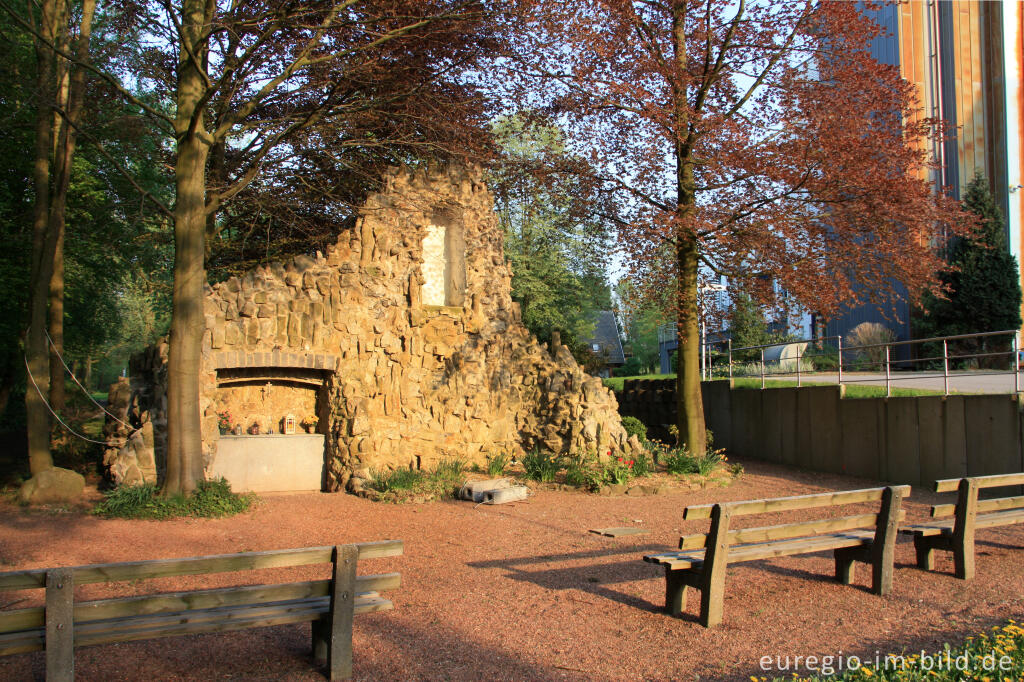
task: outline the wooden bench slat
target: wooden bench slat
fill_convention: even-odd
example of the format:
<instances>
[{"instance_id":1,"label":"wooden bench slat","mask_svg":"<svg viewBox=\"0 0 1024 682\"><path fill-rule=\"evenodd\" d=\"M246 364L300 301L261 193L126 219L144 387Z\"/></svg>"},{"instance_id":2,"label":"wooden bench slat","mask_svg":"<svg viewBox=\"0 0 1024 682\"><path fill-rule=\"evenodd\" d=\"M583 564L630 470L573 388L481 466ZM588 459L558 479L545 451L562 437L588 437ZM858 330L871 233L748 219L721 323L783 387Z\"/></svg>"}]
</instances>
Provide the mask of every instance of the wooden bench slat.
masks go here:
<instances>
[{"instance_id":1,"label":"wooden bench slat","mask_svg":"<svg viewBox=\"0 0 1024 682\"><path fill-rule=\"evenodd\" d=\"M1016 496L1014 497L1008 497L991 499L979 500L977 504L977 509L978 513L1006 510L1011 510L1024 507L1024 496ZM930 515L934 518L938 518L952 516L955 512L956 504L933 505Z\"/></svg>"},{"instance_id":2,"label":"wooden bench slat","mask_svg":"<svg viewBox=\"0 0 1024 682\"><path fill-rule=\"evenodd\" d=\"M75 624L113 618L154 614L165 612L205 609L226 606L285 601L313 597L328 596L329 580L324 580L273 585L240 586L187 592L182 592L99 600L76 603L74 612ZM40 626L44 624L44 608L36 607L7 612L0 611L0 634ZM400 587L400 573L376 574L356 578L356 589L358 593L393 590Z\"/></svg>"},{"instance_id":3,"label":"wooden bench slat","mask_svg":"<svg viewBox=\"0 0 1024 682\"><path fill-rule=\"evenodd\" d=\"M333 547L315 547L172 559L88 565L71 567L74 572L76 585L100 582L110 582L213 573L232 572L266 568L288 567L331 562ZM44 587L47 568L0 573L0 590L26 589ZM403 543L400 539L372 542L358 543L359 559L379 558L397 556L403 554Z\"/></svg>"},{"instance_id":4,"label":"wooden bench slat","mask_svg":"<svg viewBox=\"0 0 1024 682\"><path fill-rule=\"evenodd\" d=\"M974 480L978 482L978 488L984 488L1018 485L1024 485L1024 473L994 475L971 477ZM959 485L961 478L954 479L942 479L935 482L935 492L947 492L956 491Z\"/></svg>"},{"instance_id":5,"label":"wooden bench slat","mask_svg":"<svg viewBox=\"0 0 1024 682\"><path fill-rule=\"evenodd\" d=\"M882 500L883 488L874 488L849 491L823 493L757 500L721 503L724 506L730 506L733 516L783 511L866 502L876 502ZM710 518L714 504L687 506L684 511L684 520ZM895 486L904 498L910 494L910 486Z\"/></svg>"},{"instance_id":6,"label":"wooden bench slat","mask_svg":"<svg viewBox=\"0 0 1024 682\"><path fill-rule=\"evenodd\" d=\"M849 532L798 538L790 540L745 544L730 547L727 554L728 564L742 562L849 547L860 546L870 544L874 536L874 531L851 531ZM645 561L669 567L674 570L700 567L704 562L704 552L699 550L691 552L675 552L644 556Z\"/></svg>"},{"instance_id":7,"label":"wooden bench slat","mask_svg":"<svg viewBox=\"0 0 1024 682\"><path fill-rule=\"evenodd\" d=\"M990 513L977 515L975 519L975 528L989 528L1024 523L1024 509L1009 509ZM951 534L954 526L953 518L939 521L905 526L899 530L903 534L930 536L942 534Z\"/></svg>"},{"instance_id":8,"label":"wooden bench slat","mask_svg":"<svg viewBox=\"0 0 1024 682\"><path fill-rule=\"evenodd\" d=\"M329 611L329 599L323 598L294 601L278 607L254 606L163 614L147 619L134 618L84 624L75 627L75 647L131 641L162 637L225 631L275 625L305 622L318 619ZM0 655L30 652L44 649L44 629L40 628L0 636ZM357 597L354 607L356 615L393 609L393 603L373 592Z\"/></svg>"},{"instance_id":9,"label":"wooden bench slat","mask_svg":"<svg viewBox=\"0 0 1024 682\"><path fill-rule=\"evenodd\" d=\"M735 545L782 540L816 534L830 533L867 528L874 528L877 523L878 514L864 514L830 519L823 519L789 524L732 530L728 535L730 544ZM707 538L704 533L680 537L679 550L700 549L705 547ZM900 519L905 518L905 512L900 511Z\"/></svg>"}]
</instances>

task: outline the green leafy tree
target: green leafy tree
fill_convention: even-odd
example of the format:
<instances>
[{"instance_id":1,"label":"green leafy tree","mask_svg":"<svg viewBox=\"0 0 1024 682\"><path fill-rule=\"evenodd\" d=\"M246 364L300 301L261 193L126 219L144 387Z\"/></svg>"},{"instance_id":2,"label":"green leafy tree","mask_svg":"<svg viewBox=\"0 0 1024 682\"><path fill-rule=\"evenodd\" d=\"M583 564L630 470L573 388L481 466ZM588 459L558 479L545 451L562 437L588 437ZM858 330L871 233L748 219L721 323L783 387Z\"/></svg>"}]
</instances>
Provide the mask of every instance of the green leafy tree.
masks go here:
<instances>
[{"instance_id":1,"label":"green leafy tree","mask_svg":"<svg viewBox=\"0 0 1024 682\"><path fill-rule=\"evenodd\" d=\"M584 343L593 333L595 312L611 309L611 293L604 277L605 256L609 250L609 234L605 224L586 211L585 190L572 182L554 187L541 169L553 167L552 160L566 155L563 133L559 128L522 114L498 119L493 128L502 156L491 175L499 218L505 234L505 253L512 267L512 296L521 305L523 323L541 340L550 340L552 331L557 331L579 360L585 364L591 360L589 348Z\"/></svg>"},{"instance_id":2,"label":"green leafy tree","mask_svg":"<svg viewBox=\"0 0 1024 682\"><path fill-rule=\"evenodd\" d=\"M1018 264L1007 248L1005 223L990 191L987 180L978 172L967 186L962 206L979 218L980 230L971 236L954 238L950 246L950 268L940 274L947 293L947 299L930 295L922 302L926 313L920 320L917 331L920 337L942 336L1017 329L1021 326L1021 292ZM994 352L1008 348L1008 339L985 338L968 342L963 350L970 352ZM1006 358L996 358L991 361L1005 366Z\"/></svg>"},{"instance_id":3,"label":"green leafy tree","mask_svg":"<svg viewBox=\"0 0 1024 682\"><path fill-rule=\"evenodd\" d=\"M626 278L622 278L616 286L616 303L625 336L625 345L631 357L621 372L622 376L642 375L656 372L660 363L659 329L666 321L662 308L641 297L632 282Z\"/></svg>"}]
</instances>

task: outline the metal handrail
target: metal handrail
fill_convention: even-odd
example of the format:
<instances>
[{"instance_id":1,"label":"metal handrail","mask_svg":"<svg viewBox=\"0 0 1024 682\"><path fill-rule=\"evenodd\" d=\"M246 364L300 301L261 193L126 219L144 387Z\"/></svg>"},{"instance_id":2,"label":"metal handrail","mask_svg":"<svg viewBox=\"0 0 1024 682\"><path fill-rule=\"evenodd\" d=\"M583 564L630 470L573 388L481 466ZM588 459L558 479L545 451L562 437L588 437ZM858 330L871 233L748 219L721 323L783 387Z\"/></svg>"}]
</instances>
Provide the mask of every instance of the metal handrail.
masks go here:
<instances>
[{"instance_id":1,"label":"metal handrail","mask_svg":"<svg viewBox=\"0 0 1024 682\"><path fill-rule=\"evenodd\" d=\"M836 340L835 351L837 362L838 385L844 385L844 354L859 353L867 349L884 349L884 360L847 362L846 372L850 371L852 363L859 370L865 366L878 366L879 371L884 371L885 377L857 378L856 382L886 382L886 396L891 396L893 379L891 351L892 347L942 342L942 355L897 360L900 366L916 363L942 361L943 395L949 395L950 361L1006 356L1010 355L1011 365L1008 370L972 371L970 376L992 376L1012 373L1014 377L1014 391L1019 394L1022 390L1018 364L1019 343L1016 330L999 331L965 334L843 347L842 336L833 336L785 341L767 344L734 348L731 339L727 341L728 367L728 377L733 379L735 355L744 351L757 351L760 358L758 362L762 389L766 387L766 377L789 376L795 374L798 386L802 385L803 377L817 372L804 370L801 366L803 359L830 354L834 351L808 352L798 345L795 371L766 372L764 353L765 349L794 344L820 344ZM1012 337L1011 351L990 351L979 353L949 354L949 342L970 339L1008 335ZM713 354L708 352L706 365L701 368L702 376L713 377ZM928 376L908 376L901 374L898 380L908 380L934 378L940 374ZM721 344L706 341L702 346L702 351ZM914 369L913 372L927 372L927 369ZM788 358L778 363L792 360Z\"/></svg>"}]
</instances>

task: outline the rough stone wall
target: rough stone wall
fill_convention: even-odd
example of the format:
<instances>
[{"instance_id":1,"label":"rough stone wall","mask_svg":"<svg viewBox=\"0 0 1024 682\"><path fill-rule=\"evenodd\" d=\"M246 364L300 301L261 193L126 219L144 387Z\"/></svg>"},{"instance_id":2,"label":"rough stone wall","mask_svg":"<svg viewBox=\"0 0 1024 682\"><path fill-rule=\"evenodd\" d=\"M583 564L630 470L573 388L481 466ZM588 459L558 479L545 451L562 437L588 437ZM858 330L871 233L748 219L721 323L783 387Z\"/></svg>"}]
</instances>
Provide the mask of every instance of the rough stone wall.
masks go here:
<instances>
[{"instance_id":1,"label":"rough stone wall","mask_svg":"<svg viewBox=\"0 0 1024 682\"><path fill-rule=\"evenodd\" d=\"M115 482L131 485L157 482L157 470L163 469L167 450L166 389L167 344L163 342L148 349L131 359L129 370L131 378L119 378L109 389L107 410L114 418L107 416L103 432L105 441L104 464Z\"/></svg>"},{"instance_id":2,"label":"rough stone wall","mask_svg":"<svg viewBox=\"0 0 1024 682\"><path fill-rule=\"evenodd\" d=\"M613 394L597 379L585 374L562 344L549 351L524 328L510 292L511 275L502 252L503 236L479 170L452 168L421 171L394 170L387 177L382 191L369 197L355 225L325 254L265 266L212 287L206 296L201 383L204 452L208 464L216 455L218 410L230 409L238 388L223 385L226 377L253 376L252 386L265 382L271 391L297 381L322 380L317 392L318 432L325 433L330 486L358 489L374 467L429 467L447 456L482 462L487 454L542 448L555 451L629 452L638 444L627 442ZM439 301L443 284L445 305L424 305L425 272L434 284L430 296ZM271 421L284 415L267 414Z\"/></svg>"}]
</instances>

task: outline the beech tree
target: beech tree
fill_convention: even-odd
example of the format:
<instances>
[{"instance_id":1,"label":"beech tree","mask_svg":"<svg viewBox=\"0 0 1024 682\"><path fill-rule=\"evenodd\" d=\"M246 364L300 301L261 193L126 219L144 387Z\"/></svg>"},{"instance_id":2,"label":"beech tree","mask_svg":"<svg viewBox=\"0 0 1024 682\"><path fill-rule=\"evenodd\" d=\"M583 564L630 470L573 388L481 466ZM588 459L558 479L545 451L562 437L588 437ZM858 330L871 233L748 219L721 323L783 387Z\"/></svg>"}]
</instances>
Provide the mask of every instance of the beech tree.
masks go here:
<instances>
[{"instance_id":1,"label":"beech tree","mask_svg":"<svg viewBox=\"0 0 1024 682\"><path fill-rule=\"evenodd\" d=\"M147 106L150 113L172 127L176 141L174 222L175 256L168 372L168 451L164 493L191 492L203 478L198 377L204 319L202 309L207 241L218 234L226 205L263 176L265 167L294 176L306 173L300 152L311 142L332 150L350 147L386 147L392 149L473 150L471 111L475 93L460 87L454 76L480 56L490 37L478 2L397 0L373 3L345 0L231 3L225 6L206 0L162 1L156 13L148 3L137 8L175 49L173 72L164 69L165 54L150 62L153 77L163 84L174 105L172 115Z\"/></svg>"},{"instance_id":2,"label":"beech tree","mask_svg":"<svg viewBox=\"0 0 1024 682\"><path fill-rule=\"evenodd\" d=\"M513 68L518 87L543 101L581 151L588 150L605 192L616 198L620 238L629 254L632 274L650 293L670 292L667 312L676 318L680 352L677 425L692 453L707 449L699 375L698 288L704 280L728 275L732 288L771 277L773 285L750 288L762 300L784 290L788 300L828 316L844 304L881 300L893 280L904 282L914 297L935 284L940 259L929 247L939 225L962 225L956 205L929 185L926 139L941 132L937 124L920 116L912 85L900 79L898 70L870 58L869 42L882 31L854 2L779 2L736 0L582 0L576 3L537 0Z\"/></svg>"},{"instance_id":3,"label":"beech tree","mask_svg":"<svg viewBox=\"0 0 1024 682\"><path fill-rule=\"evenodd\" d=\"M117 4L122 30L146 32L133 46L138 51L115 68L103 72L66 50L47 23L23 26L52 54L90 70L103 85L175 139L167 162L174 170L174 200L171 206L136 182L136 188L174 223L174 267L168 376L168 449L163 494L192 491L203 477L198 380L204 318L202 313L207 251L237 219L239 211L252 220L263 219L266 197L314 198L326 206L320 217L344 214L330 181L347 172L359 172L362 191L373 184L372 173L391 161L484 154L483 99L461 76L494 47L494 34L482 4L472 0L307 0L219 3L208 0L128 0ZM341 228L343 220L316 220L319 229ZM292 240L291 251L310 249Z\"/></svg>"}]
</instances>

